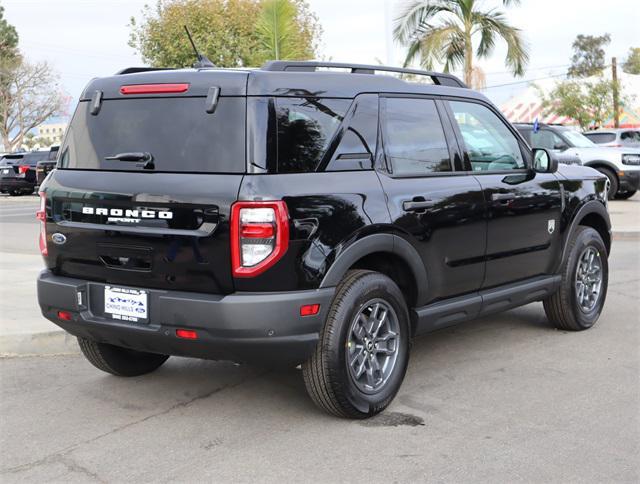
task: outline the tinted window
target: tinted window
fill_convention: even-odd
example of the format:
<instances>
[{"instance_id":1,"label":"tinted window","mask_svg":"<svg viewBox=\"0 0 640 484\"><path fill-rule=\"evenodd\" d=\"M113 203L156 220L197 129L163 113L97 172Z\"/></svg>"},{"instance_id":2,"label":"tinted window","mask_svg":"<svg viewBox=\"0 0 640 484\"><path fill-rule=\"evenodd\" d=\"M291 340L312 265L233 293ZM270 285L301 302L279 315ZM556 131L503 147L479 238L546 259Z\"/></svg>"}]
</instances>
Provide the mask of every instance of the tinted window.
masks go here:
<instances>
[{"instance_id":1,"label":"tinted window","mask_svg":"<svg viewBox=\"0 0 640 484\"><path fill-rule=\"evenodd\" d=\"M384 102L384 145L386 154L392 166L394 174L406 175L408 174L417 175L435 172L451 171L450 157L443 129L434 101L429 99L387 98Z\"/></svg>"},{"instance_id":2,"label":"tinted window","mask_svg":"<svg viewBox=\"0 0 640 484\"><path fill-rule=\"evenodd\" d=\"M486 106L476 103L451 101L450 105L462 135L471 166L473 171L496 171L525 168L525 163L523 159L518 140L501 119Z\"/></svg>"},{"instance_id":3,"label":"tinted window","mask_svg":"<svg viewBox=\"0 0 640 484\"><path fill-rule=\"evenodd\" d=\"M36 165L38 161L45 160L48 158L49 152L47 151L41 151L35 152L26 153L23 158L22 163L34 166Z\"/></svg>"},{"instance_id":4,"label":"tinted window","mask_svg":"<svg viewBox=\"0 0 640 484\"><path fill-rule=\"evenodd\" d=\"M547 129L543 129L536 132L531 131L530 136L531 146L535 148L543 148L551 150L564 150L568 148L568 144L555 133Z\"/></svg>"},{"instance_id":5,"label":"tinted window","mask_svg":"<svg viewBox=\"0 0 640 484\"><path fill-rule=\"evenodd\" d=\"M283 173L308 172L316 171L350 104L351 100L337 99L297 98L276 98L277 146L278 172Z\"/></svg>"},{"instance_id":6,"label":"tinted window","mask_svg":"<svg viewBox=\"0 0 640 484\"><path fill-rule=\"evenodd\" d=\"M188 98L169 98L110 100L104 100L98 115L90 115L90 102L80 102L61 148L61 166L65 168L98 169L140 171L139 163L104 160L107 156L130 152L148 152L154 156L155 171L184 172L216 172L225 173L245 171L245 98L221 97L214 114L208 114L205 110L205 97Z\"/></svg>"},{"instance_id":7,"label":"tinted window","mask_svg":"<svg viewBox=\"0 0 640 484\"><path fill-rule=\"evenodd\" d=\"M378 128L378 96L374 94L364 94L357 97L338 134L339 140L325 171L334 171L353 170L372 169L373 155L375 154Z\"/></svg>"},{"instance_id":8,"label":"tinted window","mask_svg":"<svg viewBox=\"0 0 640 484\"><path fill-rule=\"evenodd\" d=\"M616 137L615 133L585 133L585 136L593 142L598 144L607 143L615 141Z\"/></svg>"},{"instance_id":9,"label":"tinted window","mask_svg":"<svg viewBox=\"0 0 640 484\"><path fill-rule=\"evenodd\" d=\"M627 131L621 133L621 140L623 144L635 144L640 143L640 131Z\"/></svg>"}]
</instances>

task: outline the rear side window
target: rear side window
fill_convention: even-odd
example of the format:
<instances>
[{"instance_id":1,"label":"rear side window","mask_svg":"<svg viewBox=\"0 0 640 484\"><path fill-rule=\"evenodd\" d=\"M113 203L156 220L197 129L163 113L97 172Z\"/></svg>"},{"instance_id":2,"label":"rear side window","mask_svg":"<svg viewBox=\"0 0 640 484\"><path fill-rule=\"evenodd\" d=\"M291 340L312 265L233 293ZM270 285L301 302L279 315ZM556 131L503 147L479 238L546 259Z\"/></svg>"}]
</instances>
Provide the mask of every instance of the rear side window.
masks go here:
<instances>
[{"instance_id":1,"label":"rear side window","mask_svg":"<svg viewBox=\"0 0 640 484\"><path fill-rule=\"evenodd\" d=\"M296 173L316 171L349 107L351 100L341 99L299 98L275 98L277 133L277 173Z\"/></svg>"},{"instance_id":2,"label":"rear side window","mask_svg":"<svg viewBox=\"0 0 640 484\"><path fill-rule=\"evenodd\" d=\"M625 131L627 132L622 132L620 137L623 144L635 144L640 143L640 131Z\"/></svg>"},{"instance_id":3,"label":"rear side window","mask_svg":"<svg viewBox=\"0 0 640 484\"><path fill-rule=\"evenodd\" d=\"M156 172L236 173L245 171L245 97L221 97L213 114L206 113L204 97L167 98L105 99L97 115L90 114L90 102L80 102L61 148L60 163L62 168L97 170L142 171L141 163L111 160L104 159L123 153L151 153Z\"/></svg>"},{"instance_id":4,"label":"rear side window","mask_svg":"<svg viewBox=\"0 0 640 484\"><path fill-rule=\"evenodd\" d=\"M616 137L615 133L585 133L585 137L586 136L593 142L599 144L607 143L615 141Z\"/></svg>"},{"instance_id":5,"label":"rear side window","mask_svg":"<svg viewBox=\"0 0 640 484\"><path fill-rule=\"evenodd\" d=\"M385 152L392 166L393 173L399 175L422 175L430 173L451 171L451 166L448 148L438 112L434 101L429 99L403 98L385 98L384 103L384 115L383 128Z\"/></svg>"}]
</instances>

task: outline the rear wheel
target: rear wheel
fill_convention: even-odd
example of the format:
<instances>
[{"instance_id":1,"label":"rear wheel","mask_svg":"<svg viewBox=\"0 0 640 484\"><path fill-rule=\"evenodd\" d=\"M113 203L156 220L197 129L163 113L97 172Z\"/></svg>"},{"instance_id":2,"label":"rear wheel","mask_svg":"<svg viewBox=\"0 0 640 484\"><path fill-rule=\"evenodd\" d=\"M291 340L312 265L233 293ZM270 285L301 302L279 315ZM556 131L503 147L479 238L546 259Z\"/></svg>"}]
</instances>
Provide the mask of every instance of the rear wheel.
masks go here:
<instances>
[{"instance_id":1,"label":"rear wheel","mask_svg":"<svg viewBox=\"0 0 640 484\"><path fill-rule=\"evenodd\" d=\"M608 271L607 250L598 232L590 227L580 226L570 241L569 252L562 268L562 282L556 293L543 302L546 314L550 322L560 329L577 331L587 329L593 326L598 319L602 310L606 296L608 283Z\"/></svg>"},{"instance_id":2,"label":"rear wheel","mask_svg":"<svg viewBox=\"0 0 640 484\"><path fill-rule=\"evenodd\" d=\"M634 191L619 192L615 195L615 199L624 200L630 198L636 194L637 190L632 190Z\"/></svg>"},{"instance_id":3,"label":"rear wheel","mask_svg":"<svg viewBox=\"0 0 640 484\"><path fill-rule=\"evenodd\" d=\"M162 355L137 351L89 340L84 338L78 337L78 342L81 350L87 360L97 368L108 373L118 376L132 377L149 373L157 369L168 359L168 355Z\"/></svg>"},{"instance_id":4,"label":"rear wheel","mask_svg":"<svg viewBox=\"0 0 640 484\"><path fill-rule=\"evenodd\" d=\"M364 418L372 416L384 410L395 396L403 380L407 367L409 352L409 317L405 301L397 285L388 276L370 271L356 270L349 272L338 288L314 354L302 367L305 385L310 396L319 407L337 416L352 418Z\"/></svg>"},{"instance_id":5,"label":"rear wheel","mask_svg":"<svg viewBox=\"0 0 640 484\"><path fill-rule=\"evenodd\" d=\"M609 200L613 200L616 196L618 192L619 185L617 175L611 169L602 167L597 167L596 169L608 178L609 182L609 186L608 197Z\"/></svg>"},{"instance_id":6,"label":"rear wheel","mask_svg":"<svg viewBox=\"0 0 640 484\"><path fill-rule=\"evenodd\" d=\"M22 191L17 189L14 189L9 191L10 196L18 196L22 195Z\"/></svg>"}]
</instances>

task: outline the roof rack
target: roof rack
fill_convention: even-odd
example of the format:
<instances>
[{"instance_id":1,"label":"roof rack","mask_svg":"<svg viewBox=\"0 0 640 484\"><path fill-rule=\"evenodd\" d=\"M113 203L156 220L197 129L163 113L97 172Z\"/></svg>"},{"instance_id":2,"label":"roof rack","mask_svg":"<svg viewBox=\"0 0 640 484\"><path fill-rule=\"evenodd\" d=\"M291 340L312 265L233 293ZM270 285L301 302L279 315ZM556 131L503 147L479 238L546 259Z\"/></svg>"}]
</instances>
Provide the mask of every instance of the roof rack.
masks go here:
<instances>
[{"instance_id":1,"label":"roof rack","mask_svg":"<svg viewBox=\"0 0 640 484\"><path fill-rule=\"evenodd\" d=\"M129 67L119 71L114 75L119 75L137 73L144 72L157 71L170 70L174 70L174 68L149 67Z\"/></svg>"},{"instance_id":2,"label":"roof rack","mask_svg":"<svg viewBox=\"0 0 640 484\"><path fill-rule=\"evenodd\" d=\"M445 73L441 73L412 69L394 67L379 65L374 65L313 61L267 61L261 68L261 70L270 71L282 71L315 72L319 68L339 68L350 69L352 74L375 74L376 71L382 71L425 76L430 77L434 84L446 86L466 88L467 86L459 79L455 76Z\"/></svg>"}]
</instances>

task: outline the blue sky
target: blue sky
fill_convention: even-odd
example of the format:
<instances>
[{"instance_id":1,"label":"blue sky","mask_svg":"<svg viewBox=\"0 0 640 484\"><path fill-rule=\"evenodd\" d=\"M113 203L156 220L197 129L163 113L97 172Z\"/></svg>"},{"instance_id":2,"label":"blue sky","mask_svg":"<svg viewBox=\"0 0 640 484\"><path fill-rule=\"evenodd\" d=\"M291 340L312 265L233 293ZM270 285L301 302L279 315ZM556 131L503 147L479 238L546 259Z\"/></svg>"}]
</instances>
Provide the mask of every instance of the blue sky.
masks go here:
<instances>
[{"instance_id":1,"label":"blue sky","mask_svg":"<svg viewBox=\"0 0 640 484\"><path fill-rule=\"evenodd\" d=\"M143 64L127 43L129 31L127 25L131 16L139 16L145 3L155 4L154 0L1 0L7 19L18 28L21 49L31 61L48 60L58 71L63 88L75 101L90 78L112 74L124 67ZM578 33L597 35L609 32L613 40L607 49L607 57L624 58L630 46L640 46L640 6L638 0L523 0L520 6L506 9L509 22L522 29L529 45L531 60L525 78L515 79L507 72L503 62L505 51L502 45L498 45L492 58L477 63L487 74L487 95L499 104L526 87L526 83L500 87L490 87L509 83L561 74L565 72L571 55L571 43ZM324 31L320 55L327 59L365 63L377 63L377 59L399 66L404 58L402 48L396 45L387 50L386 18L393 16L401 2L390 0L307 0L311 8L318 15ZM502 8L500 0L483 0L485 6Z\"/></svg>"}]
</instances>

